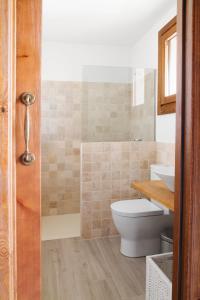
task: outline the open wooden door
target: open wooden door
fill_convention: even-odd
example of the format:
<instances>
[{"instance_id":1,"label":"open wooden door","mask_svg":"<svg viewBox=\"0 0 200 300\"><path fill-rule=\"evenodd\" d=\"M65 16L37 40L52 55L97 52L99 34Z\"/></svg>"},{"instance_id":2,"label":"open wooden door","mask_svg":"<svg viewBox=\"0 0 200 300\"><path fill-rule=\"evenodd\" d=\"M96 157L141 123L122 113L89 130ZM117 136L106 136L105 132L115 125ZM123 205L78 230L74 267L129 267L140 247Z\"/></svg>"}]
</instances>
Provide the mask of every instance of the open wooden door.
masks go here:
<instances>
[{"instance_id":1,"label":"open wooden door","mask_svg":"<svg viewBox=\"0 0 200 300\"><path fill-rule=\"evenodd\" d=\"M17 56L16 65L16 164L16 190L17 208L16 212L17 234L17 296L19 300L32 300L40 299L40 279L41 281L40 271L40 206L40 109L41 59L41 0L17 0L16 12L17 20L16 52ZM30 137L27 141L27 150L25 138L29 132ZM28 93L22 98L23 93ZM24 152L24 157L21 156ZM26 127L24 132L24 125Z\"/></svg>"},{"instance_id":2,"label":"open wooden door","mask_svg":"<svg viewBox=\"0 0 200 300\"><path fill-rule=\"evenodd\" d=\"M0 0L0 300L11 300L15 299L24 300L36 300L40 299L40 224L40 95L41 25L41 0ZM22 101L22 95L25 91L35 95L35 102L27 107ZM35 159L31 164L29 151L35 154ZM30 105L31 97L26 98ZM24 161L21 156L25 151Z\"/></svg>"}]
</instances>

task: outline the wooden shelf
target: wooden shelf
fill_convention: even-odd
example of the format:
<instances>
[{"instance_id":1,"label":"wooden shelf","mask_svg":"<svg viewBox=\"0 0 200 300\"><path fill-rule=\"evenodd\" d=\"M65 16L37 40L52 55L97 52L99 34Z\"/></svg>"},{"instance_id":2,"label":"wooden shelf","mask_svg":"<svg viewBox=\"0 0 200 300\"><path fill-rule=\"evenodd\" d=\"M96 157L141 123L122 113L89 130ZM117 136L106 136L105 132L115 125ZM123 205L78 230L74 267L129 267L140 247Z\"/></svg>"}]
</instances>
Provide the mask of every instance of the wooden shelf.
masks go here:
<instances>
[{"instance_id":1,"label":"wooden shelf","mask_svg":"<svg viewBox=\"0 0 200 300\"><path fill-rule=\"evenodd\" d=\"M174 211L174 193L169 190L166 186L163 181L159 180L154 180L152 181L142 181L144 182L135 181L132 183L132 187L137 190L139 191L146 196L146 197L151 198L159 202L171 210Z\"/></svg>"}]
</instances>

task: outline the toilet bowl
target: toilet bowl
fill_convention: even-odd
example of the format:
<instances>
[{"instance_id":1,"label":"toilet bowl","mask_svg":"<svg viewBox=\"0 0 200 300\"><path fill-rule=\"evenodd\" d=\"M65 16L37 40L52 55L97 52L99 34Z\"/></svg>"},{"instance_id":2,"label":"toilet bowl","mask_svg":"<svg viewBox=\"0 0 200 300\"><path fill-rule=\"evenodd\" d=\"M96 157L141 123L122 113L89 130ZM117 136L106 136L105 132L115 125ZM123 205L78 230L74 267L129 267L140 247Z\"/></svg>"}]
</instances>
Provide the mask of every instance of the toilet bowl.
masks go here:
<instances>
[{"instance_id":1,"label":"toilet bowl","mask_svg":"<svg viewBox=\"0 0 200 300\"><path fill-rule=\"evenodd\" d=\"M121 236L121 253L126 256L131 257L137 257L151 255L155 254L160 253L160 235L163 230L164 229L172 226L172 216L169 214L164 214L163 209L146 199L135 199L133 200L126 200L115 202L111 204L112 215L114 223Z\"/></svg>"}]
</instances>

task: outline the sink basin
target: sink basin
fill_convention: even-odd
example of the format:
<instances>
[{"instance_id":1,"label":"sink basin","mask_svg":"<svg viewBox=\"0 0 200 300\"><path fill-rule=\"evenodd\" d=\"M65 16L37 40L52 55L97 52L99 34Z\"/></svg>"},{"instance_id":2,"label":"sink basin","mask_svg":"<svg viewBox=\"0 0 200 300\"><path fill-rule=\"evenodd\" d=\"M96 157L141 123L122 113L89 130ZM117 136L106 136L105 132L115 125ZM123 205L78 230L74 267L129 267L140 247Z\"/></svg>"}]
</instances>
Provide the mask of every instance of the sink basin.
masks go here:
<instances>
[{"instance_id":1,"label":"sink basin","mask_svg":"<svg viewBox=\"0 0 200 300\"><path fill-rule=\"evenodd\" d=\"M157 174L161 180L163 180L165 184L166 184L170 191L174 192L175 190L175 168L172 166L162 166L159 170L159 171L154 172Z\"/></svg>"}]
</instances>

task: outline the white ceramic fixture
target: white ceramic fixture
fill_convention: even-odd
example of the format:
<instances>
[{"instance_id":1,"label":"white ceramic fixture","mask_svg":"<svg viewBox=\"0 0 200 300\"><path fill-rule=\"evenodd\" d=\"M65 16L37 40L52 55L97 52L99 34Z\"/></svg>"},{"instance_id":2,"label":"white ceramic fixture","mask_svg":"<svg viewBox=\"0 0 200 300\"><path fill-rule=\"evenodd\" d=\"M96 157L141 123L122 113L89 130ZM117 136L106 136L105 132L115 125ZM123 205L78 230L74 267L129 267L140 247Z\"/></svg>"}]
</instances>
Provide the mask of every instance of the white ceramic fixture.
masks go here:
<instances>
[{"instance_id":1,"label":"white ceramic fixture","mask_svg":"<svg viewBox=\"0 0 200 300\"><path fill-rule=\"evenodd\" d=\"M121 253L126 256L133 257L137 257L150 255L160 253L160 234L164 228L171 226L171 215L164 215L162 209L157 206L146 199L136 199L134 200L125 200L112 203L111 206L113 221L121 236Z\"/></svg>"},{"instance_id":2,"label":"white ceramic fixture","mask_svg":"<svg viewBox=\"0 0 200 300\"><path fill-rule=\"evenodd\" d=\"M160 205L155 202L153 204L153 199L150 201L146 199L136 199L132 200L126 200L115 202L111 205L112 215L114 223L121 236L121 253L127 256L131 257L135 257L151 255L160 253L160 234L167 228L172 227L172 215L169 211ZM163 165L151 165L151 179L157 179L155 173L163 169Z\"/></svg>"},{"instance_id":3,"label":"white ceramic fixture","mask_svg":"<svg viewBox=\"0 0 200 300\"><path fill-rule=\"evenodd\" d=\"M161 166L156 172L156 174L161 178L159 179L163 180L169 189L170 191L174 192L175 190L175 168L172 166Z\"/></svg>"}]
</instances>

